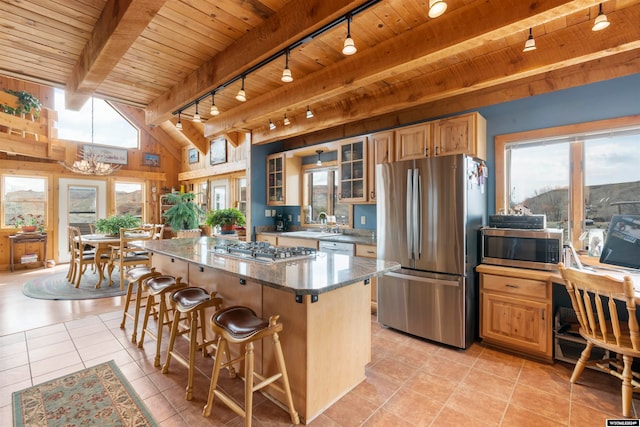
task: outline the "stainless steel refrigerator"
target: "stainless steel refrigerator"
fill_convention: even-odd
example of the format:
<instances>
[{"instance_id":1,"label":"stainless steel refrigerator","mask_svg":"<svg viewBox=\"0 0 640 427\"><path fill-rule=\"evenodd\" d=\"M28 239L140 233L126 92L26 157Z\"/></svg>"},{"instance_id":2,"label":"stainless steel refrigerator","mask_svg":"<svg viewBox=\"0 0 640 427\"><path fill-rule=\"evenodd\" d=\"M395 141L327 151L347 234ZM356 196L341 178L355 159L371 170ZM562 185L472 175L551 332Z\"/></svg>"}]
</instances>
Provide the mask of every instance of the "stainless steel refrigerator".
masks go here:
<instances>
[{"instance_id":1,"label":"stainless steel refrigerator","mask_svg":"<svg viewBox=\"0 0 640 427\"><path fill-rule=\"evenodd\" d=\"M486 221L486 195L484 189L481 165L472 158L461 155L453 155L377 165L377 245L379 259L399 262L403 267L380 277L378 283L377 317L379 322L392 328L417 336L461 348L467 348L476 337L477 311L477 288L474 269L478 262L479 230Z\"/></svg>"}]
</instances>

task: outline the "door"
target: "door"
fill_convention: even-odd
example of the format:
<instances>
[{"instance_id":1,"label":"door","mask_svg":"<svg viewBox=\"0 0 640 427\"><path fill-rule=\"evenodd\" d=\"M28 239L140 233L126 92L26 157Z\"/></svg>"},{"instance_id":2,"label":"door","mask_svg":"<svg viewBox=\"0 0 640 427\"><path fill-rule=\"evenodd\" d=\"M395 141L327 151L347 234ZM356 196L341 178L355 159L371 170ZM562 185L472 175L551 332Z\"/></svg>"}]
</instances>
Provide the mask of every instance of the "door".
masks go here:
<instances>
[{"instance_id":1,"label":"door","mask_svg":"<svg viewBox=\"0 0 640 427\"><path fill-rule=\"evenodd\" d=\"M465 289L466 283L464 277L428 273L404 269L384 274L378 280L378 321L383 324L407 333L442 343L462 348L466 348L465 314Z\"/></svg>"},{"instance_id":2,"label":"door","mask_svg":"<svg viewBox=\"0 0 640 427\"><path fill-rule=\"evenodd\" d=\"M61 178L59 181L59 205L58 244L58 262L68 262L70 259L68 247L68 233L67 226L74 225L80 226L82 232L87 234L89 229L88 224L93 224L97 219L106 217L106 181Z\"/></svg>"},{"instance_id":3,"label":"door","mask_svg":"<svg viewBox=\"0 0 640 427\"><path fill-rule=\"evenodd\" d=\"M228 182L227 180L221 180L219 181L213 181L210 183L211 189L211 197L210 197L213 210L226 209L229 205Z\"/></svg>"},{"instance_id":4,"label":"door","mask_svg":"<svg viewBox=\"0 0 640 427\"><path fill-rule=\"evenodd\" d=\"M415 269L459 275L465 275L466 191L466 164L463 155L432 158L416 161L416 169L419 175L420 187L420 193L418 202L421 220L416 225L419 229L417 233L421 246L416 258Z\"/></svg>"}]
</instances>

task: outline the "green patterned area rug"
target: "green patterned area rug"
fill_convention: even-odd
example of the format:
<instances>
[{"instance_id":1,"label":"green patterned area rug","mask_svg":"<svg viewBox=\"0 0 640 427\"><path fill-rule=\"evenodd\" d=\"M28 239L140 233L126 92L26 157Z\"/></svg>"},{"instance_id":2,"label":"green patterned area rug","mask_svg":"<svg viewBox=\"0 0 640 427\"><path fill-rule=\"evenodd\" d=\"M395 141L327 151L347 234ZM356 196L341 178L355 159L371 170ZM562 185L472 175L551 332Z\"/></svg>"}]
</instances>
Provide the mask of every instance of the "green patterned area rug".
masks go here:
<instances>
[{"instance_id":1,"label":"green patterned area rug","mask_svg":"<svg viewBox=\"0 0 640 427\"><path fill-rule=\"evenodd\" d=\"M113 361L108 362L13 393L13 426L79 426L83 425L106 426L125 426L138 427L158 425Z\"/></svg>"},{"instance_id":2,"label":"green patterned area rug","mask_svg":"<svg viewBox=\"0 0 640 427\"><path fill-rule=\"evenodd\" d=\"M96 290L95 286L98 281L98 274L93 272L88 267L86 271L82 276L79 288L75 288L75 285L68 282L66 278L67 272L63 271L32 279L24 284L22 290L25 295L32 298L54 300L68 300L91 299L104 298L125 295L126 290L120 290L119 277L119 273L117 269L113 271L113 284L108 287L108 277L103 280L100 288Z\"/></svg>"}]
</instances>

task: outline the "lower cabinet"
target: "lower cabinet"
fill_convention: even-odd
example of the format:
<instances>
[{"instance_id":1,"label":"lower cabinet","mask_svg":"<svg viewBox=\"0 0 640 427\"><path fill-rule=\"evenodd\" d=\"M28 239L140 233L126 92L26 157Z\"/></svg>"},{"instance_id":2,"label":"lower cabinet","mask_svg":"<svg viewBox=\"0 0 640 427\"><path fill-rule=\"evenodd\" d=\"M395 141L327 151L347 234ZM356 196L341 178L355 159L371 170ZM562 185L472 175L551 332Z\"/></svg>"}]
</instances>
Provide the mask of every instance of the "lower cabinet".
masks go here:
<instances>
[{"instance_id":1,"label":"lower cabinet","mask_svg":"<svg viewBox=\"0 0 640 427\"><path fill-rule=\"evenodd\" d=\"M553 357L552 300L552 284L548 273L482 265L477 268L480 274L480 336L487 343L534 357L551 361Z\"/></svg>"},{"instance_id":2,"label":"lower cabinet","mask_svg":"<svg viewBox=\"0 0 640 427\"><path fill-rule=\"evenodd\" d=\"M261 242L266 242L273 246L277 246L277 242L278 238L276 235L272 235L256 233L256 241Z\"/></svg>"},{"instance_id":3,"label":"lower cabinet","mask_svg":"<svg viewBox=\"0 0 640 427\"><path fill-rule=\"evenodd\" d=\"M377 259L377 247L374 245L360 244L356 244L355 255L361 257ZM377 310L377 277L373 276L370 280L371 292L371 312L376 314Z\"/></svg>"}]
</instances>

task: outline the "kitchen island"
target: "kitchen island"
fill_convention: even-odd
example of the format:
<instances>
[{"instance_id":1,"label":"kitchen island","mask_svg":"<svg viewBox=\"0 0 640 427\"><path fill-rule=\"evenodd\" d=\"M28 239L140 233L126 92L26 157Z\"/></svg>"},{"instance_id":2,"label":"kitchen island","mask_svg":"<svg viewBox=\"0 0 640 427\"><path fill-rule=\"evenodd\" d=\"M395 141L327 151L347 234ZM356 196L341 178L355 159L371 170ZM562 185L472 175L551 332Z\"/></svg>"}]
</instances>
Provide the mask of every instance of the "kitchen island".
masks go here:
<instances>
[{"instance_id":1,"label":"kitchen island","mask_svg":"<svg viewBox=\"0 0 640 427\"><path fill-rule=\"evenodd\" d=\"M285 329L280 336L288 371L295 406L304 423L308 423L366 378L365 367L371 357L370 278L398 268L400 264L371 259L321 253L295 259L259 261L251 259L240 259L215 252L215 247L229 242L209 237L193 238L136 242L137 246L152 253L152 265L160 272L180 277L191 286L199 286L218 293L224 300L224 306L241 305L248 306L263 318L278 314ZM256 371L269 375L276 369L270 348L271 342L265 341L260 345L256 344ZM285 397L276 393L275 397L283 403Z\"/></svg>"}]
</instances>

